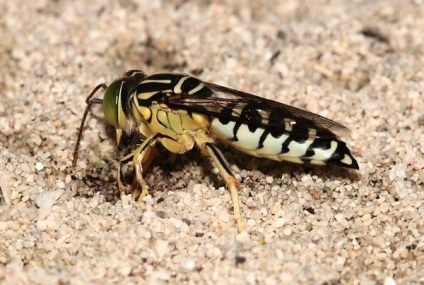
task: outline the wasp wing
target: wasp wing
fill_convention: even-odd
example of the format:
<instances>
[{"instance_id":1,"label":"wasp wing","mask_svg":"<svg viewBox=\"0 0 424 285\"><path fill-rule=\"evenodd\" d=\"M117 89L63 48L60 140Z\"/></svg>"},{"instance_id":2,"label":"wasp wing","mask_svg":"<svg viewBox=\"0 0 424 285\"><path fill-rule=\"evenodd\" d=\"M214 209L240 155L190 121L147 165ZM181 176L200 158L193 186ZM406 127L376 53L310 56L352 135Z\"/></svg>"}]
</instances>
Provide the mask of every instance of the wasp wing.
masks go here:
<instances>
[{"instance_id":1,"label":"wasp wing","mask_svg":"<svg viewBox=\"0 0 424 285\"><path fill-rule=\"evenodd\" d=\"M316 114L288 105L264 98L248 93L211 83L200 81L200 85L193 88L193 92L182 92L168 96L168 106L174 109L183 109L189 112L195 112L207 115L219 119L224 122L232 121L244 123L253 128L261 127L277 133L289 133L293 132L306 133L309 137L332 138L336 138L348 134L349 130L341 124Z\"/></svg>"}]
</instances>

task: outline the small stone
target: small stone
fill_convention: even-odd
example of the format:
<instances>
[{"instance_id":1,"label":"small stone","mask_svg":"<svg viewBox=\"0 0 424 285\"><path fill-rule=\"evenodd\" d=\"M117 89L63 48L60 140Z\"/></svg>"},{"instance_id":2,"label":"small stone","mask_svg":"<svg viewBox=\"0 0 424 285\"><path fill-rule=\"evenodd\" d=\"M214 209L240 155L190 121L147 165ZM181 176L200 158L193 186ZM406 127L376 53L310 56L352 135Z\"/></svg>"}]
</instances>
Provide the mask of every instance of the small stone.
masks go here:
<instances>
[{"instance_id":1,"label":"small stone","mask_svg":"<svg viewBox=\"0 0 424 285\"><path fill-rule=\"evenodd\" d=\"M169 244L168 241L162 240L157 240L155 244L154 249L156 253L158 261L159 260L160 260L167 254L169 250L168 248Z\"/></svg>"},{"instance_id":2,"label":"small stone","mask_svg":"<svg viewBox=\"0 0 424 285\"><path fill-rule=\"evenodd\" d=\"M276 228L279 228L283 226L286 222L287 221L283 218L280 218L276 220L274 224L275 229Z\"/></svg>"},{"instance_id":3,"label":"small stone","mask_svg":"<svg viewBox=\"0 0 424 285\"><path fill-rule=\"evenodd\" d=\"M60 189L59 190L51 191L47 191L43 192L36 196L35 201L36 205L41 209L42 209L46 210L51 208L64 192L64 190Z\"/></svg>"},{"instance_id":4,"label":"small stone","mask_svg":"<svg viewBox=\"0 0 424 285\"><path fill-rule=\"evenodd\" d=\"M185 269L190 271L194 269L195 267L195 261L193 259L189 259L189 258L185 260L182 263L182 267Z\"/></svg>"},{"instance_id":5,"label":"small stone","mask_svg":"<svg viewBox=\"0 0 424 285\"><path fill-rule=\"evenodd\" d=\"M169 272L163 269L158 269L156 273L156 277L160 280L169 280L171 276Z\"/></svg>"},{"instance_id":6,"label":"small stone","mask_svg":"<svg viewBox=\"0 0 424 285\"><path fill-rule=\"evenodd\" d=\"M2 232L6 230L7 228L7 222L1 221L0 222L0 231L2 231Z\"/></svg>"},{"instance_id":7,"label":"small stone","mask_svg":"<svg viewBox=\"0 0 424 285\"><path fill-rule=\"evenodd\" d=\"M265 179L268 184L274 183L273 182L273 177L271 176L267 176L266 179Z\"/></svg>"},{"instance_id":8,"label":"small stone","mask_svg":"<svg viewBox=\"0 0 424 285\"><path fill-rule=\"evenodd\" d=\"M57 187L61 189L65 188L65 186L66 186L64 182L60 180L57 180L56 183Z\"/></svg>"},{"instance_id":9,"label":"small stone","mask_svg":"<svg viewBox=\"0 0 424 285\"><path fill-rule=\"evenodd\" d=\"M286 236L290 236L292 233L292 229L290 228L286 228L283 230L283 234Z\"/></svg>"},{"instance_id":10,"label":"small stone","mask_svg":"<svg viewBox=\"0 0 424 285\"><path fill-rule=\"evenodd\" d=\"M386 285L395 285L398 283L391 277L385 277L383 284Z\"/></svg>"},{"instance_id":11,"label":"small stone","mask_svg":"<svg viewBox=\"0 0 424 285\"><path fill-rule=\"evenodd\" d=\"M72 181L72 177L70 175L66 175L65 179L65 183L68 184Z\"/></svg>"},{"instance_id":12,"label":"small stone","mask_svg":"<svg viewBox=\"0 0 424 285\"><path fill-rule=\"evenodd\" d=\"M220 221L225 222L229 222L230 220L230 216L228 210L225 208L221 208L217 214L217 215L220 220Z\"/></svg>"},{"instance_id":13,"label":"small stone","mask_svg":"<svg viewBox=\"0 0 424 285\"><path fill-rule=\"evenodd\" d=\"M236 237L236 241L242 243L246 244L251 242L251 239L249 235L246 231L241 231L243 232L238 233Z\"/></svg>"},{"instance_id":14,"label":"small stone","mask_svg":"<svg viewBox=\"0 0 424 285\"><path fill-rule=\"evenodd\" d=\"M40 171L44 169L44 167L43 163L39 162L38 161L35 165L36 170L39 171Z\"/></svg>"}]
</instances>

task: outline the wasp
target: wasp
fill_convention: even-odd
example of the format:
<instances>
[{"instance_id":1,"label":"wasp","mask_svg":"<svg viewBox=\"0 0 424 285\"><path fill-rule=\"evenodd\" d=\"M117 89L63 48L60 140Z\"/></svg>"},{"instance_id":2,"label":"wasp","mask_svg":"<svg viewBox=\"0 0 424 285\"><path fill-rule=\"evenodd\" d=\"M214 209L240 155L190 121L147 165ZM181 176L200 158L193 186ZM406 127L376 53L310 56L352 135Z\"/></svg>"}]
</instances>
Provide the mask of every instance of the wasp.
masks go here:
<instances>
[{"instance_id":1,"label":"wasp","mask_svg":"<svg viewBox=\"0 0 424 285\"><path fill-rule=\"evenodd\" d=\"M155 145L159 143L172 153L183 154L194 148L198 148L206 156L210 157L224 179L231 194L235 220L238 226L239 231L243 231L238 195L239 185L229 164L216 145L216 141L222 141L247 154L257 157L303 164L324 165L330 164L353 169L360 169L357 162L344 142L337 135L350 131L344 126L331 120L307 111L241 91L206 82L186 74L164 73L154 74L149 76L139 70L130 70L109 85L101 84L94 88L86 100L87 104L81 123L75 148L72 166L76 166L79 146L85 121L92 104L102 104L105 118L115 127L118 145L124 133L139 132L143 139L138 147L120 160L118 168L118 185L121 195L131 190L133 197L142 200L148 193L149 187L143 177L145 171L155 155ZM135 167L134 183L130 186L125 182L123 166ZM105 90L103 99L93 98L99 89Z\"/></svg>"}]
</instances>

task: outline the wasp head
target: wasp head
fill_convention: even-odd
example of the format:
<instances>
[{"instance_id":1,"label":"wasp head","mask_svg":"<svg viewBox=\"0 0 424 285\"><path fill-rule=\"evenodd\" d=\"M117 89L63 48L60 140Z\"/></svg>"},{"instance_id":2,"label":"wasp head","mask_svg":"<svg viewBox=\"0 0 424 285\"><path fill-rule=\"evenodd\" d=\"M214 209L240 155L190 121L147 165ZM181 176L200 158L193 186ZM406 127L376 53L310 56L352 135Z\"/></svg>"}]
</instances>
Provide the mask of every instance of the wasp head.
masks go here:
<instances>
[{"instance_id":1,"label":"wasp head","mask_svg":"<svg viewBox=\"0 0 424 285\"><path fill-rule=\"evenodd\" d=\"M130 125L131 113L131 109L130 98L136 89L139 84L146 76L142 71L138 70L130 70L121 78L115 81L108 86L105 92L103 100L103 108L105 117L109 123L113 125L116 129L127 129Z\"/></svg>"}]
</instances>

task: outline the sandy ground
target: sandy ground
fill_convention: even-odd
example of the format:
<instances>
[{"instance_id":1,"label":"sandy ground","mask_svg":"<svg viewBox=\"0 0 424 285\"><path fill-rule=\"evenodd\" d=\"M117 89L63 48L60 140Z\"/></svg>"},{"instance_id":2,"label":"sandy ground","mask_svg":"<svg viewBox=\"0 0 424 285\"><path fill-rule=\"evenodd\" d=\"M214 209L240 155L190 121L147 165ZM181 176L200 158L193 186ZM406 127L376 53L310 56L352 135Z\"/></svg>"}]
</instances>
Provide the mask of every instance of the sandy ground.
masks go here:
<instances>
[{"instance_id":1,"label":"sandy ground","mask_svg":"<svg viewBox=\"0 0 424 285\"><path fill-rule=\"evenodd\" d=\"M205 1L81 1L4 1L0 2L0 19L0 284L176 284L424 284L424 71L424 1L392 1L341 0L317 1ZM100 107L95 107L86 124L77 169L71 169L72 153L85 104L85 98L96 84L110 82L128 70L136 68L151 73L172 71L191 73L203 79L253 93L315 112L348 126L352 132L344 138L360 164L360 172L331 167L306 167L257 159L222 147L242 186L240 200L246 231L239 234L232 216L231 198L215 168L196 151L178 157L174 163L167 160L169 153L163 152L145 175L153 190L143 203L137 203L128 196L120 200L116 183L117 161L131 149L117 150L112 129L105 121Z\"/></svg>"}]
</instances>

